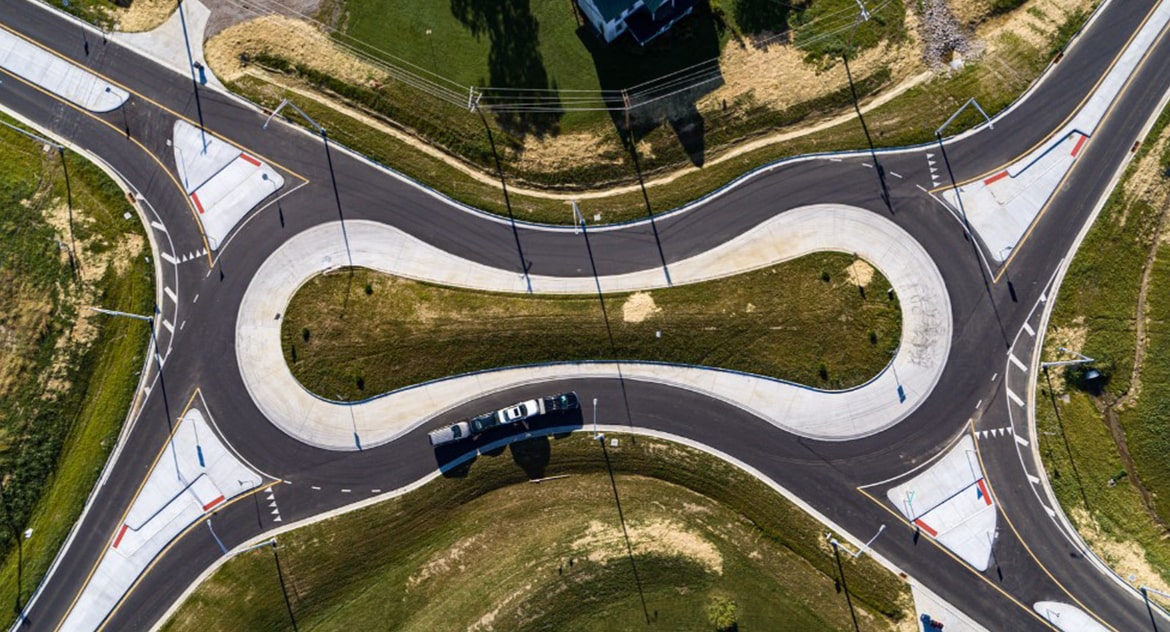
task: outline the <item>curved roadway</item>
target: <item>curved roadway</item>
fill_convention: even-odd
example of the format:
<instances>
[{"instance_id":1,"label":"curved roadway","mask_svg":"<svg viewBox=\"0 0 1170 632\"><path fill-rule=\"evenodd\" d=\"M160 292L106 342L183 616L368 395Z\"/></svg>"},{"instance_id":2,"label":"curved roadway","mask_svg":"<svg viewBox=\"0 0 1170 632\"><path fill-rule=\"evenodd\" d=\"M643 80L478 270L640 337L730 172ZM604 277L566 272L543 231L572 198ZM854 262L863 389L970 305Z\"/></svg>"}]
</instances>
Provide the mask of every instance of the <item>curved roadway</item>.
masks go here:
<instances>
[{"instance_id":1,"label":"curved roadway","mask_svg":"<svg viewBox=\"0 0 1170 632\"><path fill-rule=\"evenodd\" d=\"M374 449L344 453L321 450L293 440L266 420L243 387L234 349L236 310L256 270L287 238L339 216L320 139L279 124L262 131L263 115L229 96L201 91L202 118L210 130L285 169L290 194L252 214L223 248L210 271L205 259L161 267L179 301L162 300L163 313L182 325L161 346L169 351L159 384L150 391L113 465L70 545L28 611L23 628L55 630L96 562L185 401L199 388L225 439L255 467L286 482L275 490L285 522L308 517L360 499L341 491L398 488L433 473L438 463L422 437L428 428L469 412L564 388L614 403L622 423L683 436L733 456L757 469L858 537L892 525L873 545L882 555L993 630L1046 629L1030 605L1042 600L1077 602L1116 630L1137 630L1151 624L1141 600L1098 571L1038 507L1014 453L983 445L989 480L1012 526L995 541L996 569L980 574L891 517L891 510L860 493L856 488L902 474L936 454L970 426L1008 418L1002 383L1007 351L1047 287L1050 279L1170 83L1170 45L1163 33L1076 165L1070 177L998 283L992 280L956 218L918 188L931 186L926 155L934 146L880 155L883 167L902 176L889 179L893 214L882 203L868 156L794 161L760 173L701 205L657 220L656 233L645 222L590 232L598 274L615 275L672 264L711 249L788 209L818 203L848 204L884 215L916 239L937 264L950 296L953 331L949 359L933 392L911 416L884 432L854 442L824 442L791 435L738 408L703 395L656 383L595 378L560 380L496 393L455 408L395 441ZM56 13L11 0L0 23L121 84L133 93L127 106L107 114L90 114L0 71L0 103L52 133L103 158L150 203L167 230L164 247L182 254L204 246L191 208L174 178L168 141L176 115L198 120L190 80L111 42L107 44ZM571 231L509 225L459 208L341 151L332 153L342 217L388 223L422 241L479 263L519 274L516 238L533 275L581 277L592 271L581 237ZM947 154L958 179L989 172L1038 143L1074 110L1154 5L1148 0L1113 0L1026 99L986 130L948 143ZM178 538L106 622L107 630L150 627L172 602L221 553L206 530L193 530ZM257 503L241 502L216 512L216 532L229 548L275 526Z\"/></svg>"}]
</instances>

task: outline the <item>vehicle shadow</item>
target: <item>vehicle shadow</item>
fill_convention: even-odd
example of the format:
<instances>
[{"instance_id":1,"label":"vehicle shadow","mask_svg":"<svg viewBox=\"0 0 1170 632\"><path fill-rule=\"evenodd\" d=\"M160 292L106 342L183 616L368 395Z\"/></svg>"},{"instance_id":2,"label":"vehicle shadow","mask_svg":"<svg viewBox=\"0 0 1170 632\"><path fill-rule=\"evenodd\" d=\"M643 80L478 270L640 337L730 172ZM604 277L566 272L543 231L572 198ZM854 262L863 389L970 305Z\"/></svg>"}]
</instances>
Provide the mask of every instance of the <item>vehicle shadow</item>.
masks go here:
<instances>
[{"instance_id":1,"label":"vehicle shadow","mask_svg":"<svg viewBox=\"0 0 1170 632\"><path fill-rule=\"evenodd\" d=\"M531 479L538 479L544 476L552 455L552 441L569 437L573 431L583 428L584 422L581 410L551 413L527 420L527 425L520 423L491 429L468 440L440 446L434 448L436 463L442 475L447 478L463 478L469 475L476 461L481 458L498 458L507 453L518 467Z\"/></svg>"}]
</instances>

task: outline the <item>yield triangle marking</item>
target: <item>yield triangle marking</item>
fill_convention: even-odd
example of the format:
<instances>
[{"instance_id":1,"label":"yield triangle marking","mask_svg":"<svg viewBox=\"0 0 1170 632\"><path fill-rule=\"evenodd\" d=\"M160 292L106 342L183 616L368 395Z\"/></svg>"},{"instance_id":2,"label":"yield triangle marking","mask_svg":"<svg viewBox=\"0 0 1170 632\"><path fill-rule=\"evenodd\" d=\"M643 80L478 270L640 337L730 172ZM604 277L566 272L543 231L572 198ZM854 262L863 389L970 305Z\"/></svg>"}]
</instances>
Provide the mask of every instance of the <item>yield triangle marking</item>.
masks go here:
<instances>
[{"instance_id":1,"label":"yield triangle marking","mask_svg":"<svg viewBox=\"0 0 1170 632\"><path fill-rule=\"evenodd\" d=\"M275 501L272 502L268 504L269 507L275 508L277 505Z\"/></svg>"},{"instance_id":2,"label":"yield triangle marking","mask_svg":"<svg viewBox=\"0 0 1170 632\"><path fill-rule=\"evenodd\" d=\"M273 522L281 522L282 520L280 516L278 516L273 519Z\"/></svg>"},{"instance_id":3,"label":"yield triangle marking","mask_svg":"<svg viewBox=\"0 0 1170 632\"><path fill-rule=\"evenodd\" d=\"M279 511L278 509L274 509L271 513L271 515L279 515Z\"/></svg>"}]
</instances>

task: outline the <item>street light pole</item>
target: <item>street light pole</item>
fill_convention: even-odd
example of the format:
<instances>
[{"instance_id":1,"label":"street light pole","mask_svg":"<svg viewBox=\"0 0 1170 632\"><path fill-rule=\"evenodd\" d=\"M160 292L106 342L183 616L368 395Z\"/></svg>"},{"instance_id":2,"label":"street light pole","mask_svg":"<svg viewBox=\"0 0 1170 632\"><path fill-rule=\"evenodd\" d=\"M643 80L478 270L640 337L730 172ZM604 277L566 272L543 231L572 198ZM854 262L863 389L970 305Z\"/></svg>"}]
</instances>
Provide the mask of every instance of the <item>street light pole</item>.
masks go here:
<instances>
[{"instance_id":1,"label":"street light pole","mask_svg":"<svg viewBox=\"0 0 1170 632\"><path fill-rule=\"evenodd\" d=\"M860 9L860 13L851 30L845 47L842 51L842 58L846 72L854 107L864 133L877 174L881 191L880 195L888 210L893 214L893 209L889 194L888 186L883 168L878 160L871 136L859 105L858 97L849 65L848 55L852 48L856 30L863 22L867 22L871 17L861 0L857 0Z\"/></svg>"},{"instance_id":2,"label":"street light pole","mask_svg":"<svg viewBox=\"0 0 1170 632\"><path fill-rule=\"evenodd\" d=\"M327 131L293 102L286 98L273 110L262 125L262 129L266 129L273 118L275 118L284 107L290 107L298 113L317 130L323 142L329 170L344 243L346 248L349 267L353 269L353 261L344 220L344 216L330 150Z\"/></svg>"},{"instance_id":3,"label":"street light pole","mask_svg":"<svg viewBox=\"0 0 1170 632\"><path fill-rule=\"evenodd\" d=\"M1149 615L1152 628L1154 632L1158 632L1158 628L1155 615L1151 601L1150 601L1148 593L1152 592L1164 597L1170 597L1170 594L1147 586L1142 585L1138 588L1143 597ZM1160 611L1162 609L1159 605Z\"/></svg>"},{"instance_id":4,"label":"street light pole","mask_svg":"<svg viewBox=\"0 0 1170 632\"><path fill-rule=\"evenodd\" d=\"M191 74L198 117L200 125L201 138L203 145L203 151L206 152L207 144L204 122L201 107L201 102L198 87L199 83L196 73L196 68L186 24L183 0L178 0L178 12L183 33L186 51L189 63L189 69Z\"/></svg>"}]
</instances>

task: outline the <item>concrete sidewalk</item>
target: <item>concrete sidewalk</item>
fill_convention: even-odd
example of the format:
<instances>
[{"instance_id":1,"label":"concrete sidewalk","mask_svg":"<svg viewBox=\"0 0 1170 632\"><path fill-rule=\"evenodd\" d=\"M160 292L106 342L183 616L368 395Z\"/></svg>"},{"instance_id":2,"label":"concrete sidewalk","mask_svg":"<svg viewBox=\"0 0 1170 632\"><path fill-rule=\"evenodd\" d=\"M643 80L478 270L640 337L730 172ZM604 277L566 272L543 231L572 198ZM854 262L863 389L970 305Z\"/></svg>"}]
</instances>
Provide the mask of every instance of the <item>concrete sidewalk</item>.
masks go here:
<instances>
[{"instance_id":1,"label":"concrete sidewalk","mask_svg":"<svg viewBox=\"0 0 1170 632\"><path fill-rule=\"evenodd\" d=\"M1151 13L1149 18L1119 57L1106 76L1102 78L1079 110L1045 141L1000 171L959 187L962 208L972 228L982 239L988 250L988 255L998 264L1008 259L1071 170L1076 160L1097 129L1100 123L1162 30L1170 21L1170 1L1164 1ZM944 200L958 213L961 205L953 189L948 187L942 193Z\"/></svg>"},{"instance_id":2,"label":"concrete sidewalk","mask_svg":"<svg viewBox=\"0 0 1170 632\"><path fill-rule=\"evenodd\" d=\"M95 630L102 623L149 565L172 541L194 523L230 500L262 485L262 477L237 458L220 440L199 409L192 408L183 417L152 469L83 589L61 626L62 630Z\"/></svg>"},{"instance_id":3,"label":"concrete sidewalk","mask_svg":"<svg viewBox=\"0 0 1170 632\"><path fill-rule=\"evenodd\" d=\"M741 273L814 252L830 250L857 254L883 272L897 292L904 312L901 346L891 365L866 385L847 391L826 392L758 376L687 366L621 362L624 378L671 384L727 401L800 436L829 440L846 440L870 435L892 426L913 411L928 395L940 377L952 337L950 304L943 281L931 258L907 232L875 213L838 205L816 205L785 212L733 240L700 255L670 265L674 284L692 283ZM235 345L242 376L256 404L271 422L296 439L326 449L353 450L389 442L443 411L480 396L515 386L566 377L617 377L618 365L613 363L571 363L490 371L405 389L361 403L343 404L321 399L305 391L293 377L284 360L280 340L280 317L297 288L312 276L349 263L339 224L326 224L296 235L270 256L255 275L240 306ZM521 293L527 290L523 275L463 260L426 244L394 228L372 221L345 222L354 265L418 280L458 287ZM664 272L657 267L643 271L600 278L604 293L664 288ZM553 294L591 294L597 291L593 277L563 278L532 276L533 292Z\"/></svg>"},{"instance_id":4,"label":"concrete sidewalk","mask_svg":"<svg viewBox=\"0 0 1170 632\"><path fill-rule=\"evenodd\" d=\"M184 12L175 11L163 24L150 31L135 33L113 32L108 37L190 78L192 72L191 63L199 64L194 75L204 85L208 85L224 92L228 92L208 66L203 51L204 34L211 11L198 0L184 0L179 6ZM182 22L185 18L192 58L188 58Z\"/></svg>"},{"instance_id":5,"label":"concrete sidewalk","mask_svg":"<svg viewBox=\"0 0 1170 632\"><path fill-rule=\"evenodd\" d=\"M121 106L129 97L128 92L73 63L4 29L0 29L0 67L32 83L85 109L95 112L108 112ZM87 47L91 44L86 40ZM100 45L95 41L94 46Z\"/></svg>"}]
</instances>

